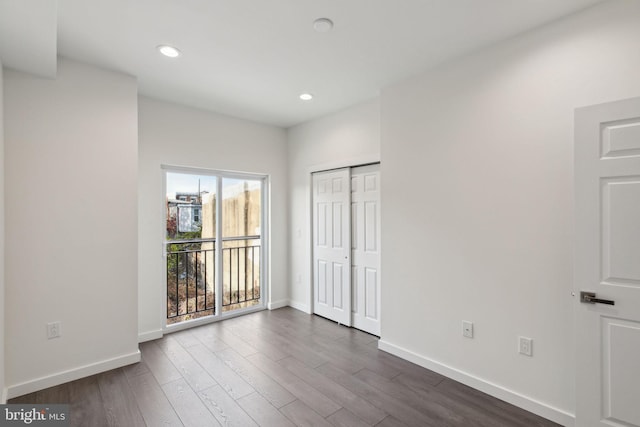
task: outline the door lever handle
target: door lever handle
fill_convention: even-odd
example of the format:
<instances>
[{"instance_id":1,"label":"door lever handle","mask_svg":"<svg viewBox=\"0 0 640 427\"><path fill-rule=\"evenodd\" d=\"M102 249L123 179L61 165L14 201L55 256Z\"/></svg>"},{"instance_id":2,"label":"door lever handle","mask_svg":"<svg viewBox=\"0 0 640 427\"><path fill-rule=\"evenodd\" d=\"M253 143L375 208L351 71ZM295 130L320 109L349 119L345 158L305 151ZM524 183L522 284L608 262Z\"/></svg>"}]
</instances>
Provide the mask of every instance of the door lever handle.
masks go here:
<instances>
[{"instance_id":1,"label":"door lever handle","mask_svg":"<svg viewBox=\"0 0 640 427\"><path fill-rule=\"evenodd\" d=\"M596 294L593 292L580 291L580 302L593 304L598 303L610 305L615 305L615 301L611 300L596 298Z\"/></svg>"}]
</instances>

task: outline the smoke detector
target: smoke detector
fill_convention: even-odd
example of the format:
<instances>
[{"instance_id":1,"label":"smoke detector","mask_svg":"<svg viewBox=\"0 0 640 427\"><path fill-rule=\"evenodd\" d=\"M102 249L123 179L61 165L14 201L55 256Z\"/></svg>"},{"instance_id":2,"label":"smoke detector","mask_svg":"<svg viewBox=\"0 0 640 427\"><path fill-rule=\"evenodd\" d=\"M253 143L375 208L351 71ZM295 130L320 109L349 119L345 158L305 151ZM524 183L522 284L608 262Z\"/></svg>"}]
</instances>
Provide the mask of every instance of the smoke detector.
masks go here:
<instances>
[{"instance_id":1,"label":"smoke detector","mask_svg":"<svg viewBox=\"0 0 640 427\"><path fill-rule=\"evenodd\" d=\"M334 24L333 21L327 18L319 18L314 21L313 26L313 27L317 32L324 33L328 32L332 29Z\"/></svg>"}]
</instances>

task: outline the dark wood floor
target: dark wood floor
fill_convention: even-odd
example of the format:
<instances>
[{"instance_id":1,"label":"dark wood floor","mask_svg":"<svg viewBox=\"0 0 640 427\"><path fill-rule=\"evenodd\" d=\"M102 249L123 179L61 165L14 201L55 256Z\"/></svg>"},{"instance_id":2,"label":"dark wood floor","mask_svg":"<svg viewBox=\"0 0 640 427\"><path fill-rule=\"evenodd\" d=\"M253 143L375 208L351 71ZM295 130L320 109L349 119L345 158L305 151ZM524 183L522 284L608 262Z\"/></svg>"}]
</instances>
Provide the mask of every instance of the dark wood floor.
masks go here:
<instances>
[{"instance_id":1,"label":"dark wood floor","mask_svg":"<svg viewBox=\"0 0 640 427\"><path fill-rule=\"evenodd\" d=\"M377 338L359 331L340 326L323 318L307 315L289 307L273 311L265 311L168 335L161 339L141 344L142 359L139 363L13 399L9 403L69 403L72 426L226 426L438 426L556 426L551 422L377 349Z\"/></svg>"}]
</instances>

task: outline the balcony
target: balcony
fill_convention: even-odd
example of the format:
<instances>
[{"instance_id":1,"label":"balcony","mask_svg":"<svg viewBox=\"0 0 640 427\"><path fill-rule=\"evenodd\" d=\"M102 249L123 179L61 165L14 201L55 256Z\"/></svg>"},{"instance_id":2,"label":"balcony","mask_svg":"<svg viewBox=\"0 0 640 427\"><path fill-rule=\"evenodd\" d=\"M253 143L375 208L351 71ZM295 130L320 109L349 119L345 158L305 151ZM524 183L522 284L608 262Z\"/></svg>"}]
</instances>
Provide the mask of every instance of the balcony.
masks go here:
<instances>
[{"instance_id":1,"label":"balcony","mask_svg":"<svg viewBox=\"0 0 640 427\"><path fill-rule=\"evenodd\" d=\"M260 303L260 236L242 236L221 239L221 260L216 260L216 239L177 240L166 242L167 311L167 325L189 320L254 306ZM222 283L222 293L218 302L216 290L218 281ZM216 271L216 266L222 264L222 271Z\"/></svg>"}]
</instances>

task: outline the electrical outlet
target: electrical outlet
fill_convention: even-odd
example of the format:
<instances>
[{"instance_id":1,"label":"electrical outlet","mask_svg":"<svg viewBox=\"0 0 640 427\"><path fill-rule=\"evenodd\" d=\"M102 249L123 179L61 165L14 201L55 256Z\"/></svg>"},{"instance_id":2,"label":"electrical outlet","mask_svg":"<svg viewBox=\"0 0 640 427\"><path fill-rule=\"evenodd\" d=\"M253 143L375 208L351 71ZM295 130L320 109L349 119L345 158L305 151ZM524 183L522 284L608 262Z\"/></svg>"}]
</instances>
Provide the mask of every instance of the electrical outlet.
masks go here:
<instances>
[{"instance_id":1,"label":"electrical outlet","mask_svg":"<svg viewBox=\"0 0 640 427\"><path fill-rule=\"evenodd\" d=\"M61 336L61 322L57 321L53 322L47 323L47 338L50 339L56 338Z\"/></svg>"},{"instance_id":2,"label":"electrical outlet","mask_svg":"<svg viewBox=\"0 0 640 427\"><path fill-rule=\"evenodd\" d=\"M473 323L468 321L463 321L462 324L463 332L463 336L469 338L473 338Z\"/></svg>"},{"instance_id":3,"label":"electrical outlet","mask_svg":"<svg viewBox=\"0 0 640 427\"><path fill-rule=\"evenodd\" d=\"M532 357L532 350L533 340L530 338L520 336L518 339L518 349L519 353L527 356Z\"/></svg>"}]
</instances>

